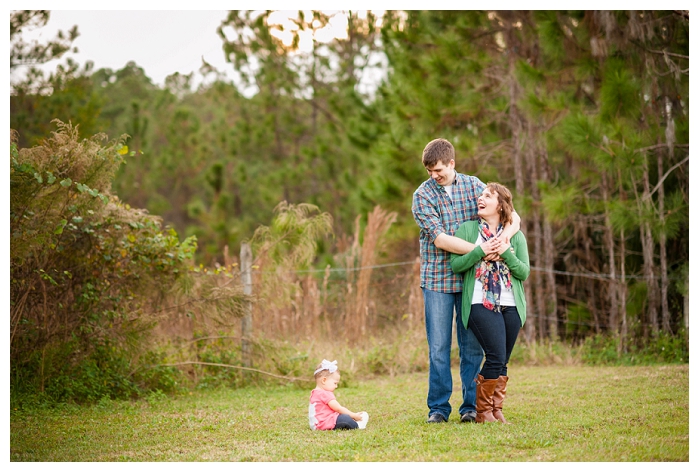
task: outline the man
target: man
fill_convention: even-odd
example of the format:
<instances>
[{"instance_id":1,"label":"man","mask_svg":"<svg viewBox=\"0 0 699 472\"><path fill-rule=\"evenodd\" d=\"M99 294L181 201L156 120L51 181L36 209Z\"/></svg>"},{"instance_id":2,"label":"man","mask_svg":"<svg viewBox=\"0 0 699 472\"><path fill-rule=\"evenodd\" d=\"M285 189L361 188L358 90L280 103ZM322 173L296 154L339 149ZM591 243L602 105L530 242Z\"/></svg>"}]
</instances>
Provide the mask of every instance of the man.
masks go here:
<instances>
[{"instance_id":1,"label":"man","mask_svg":"<svg viewBox=\"0 0 699 472\"><path fill-rule=\"evenodd\" d=\"M476 245L453 236L462 222L477 218L477 200L486 185L476 177L458 173L455 169L455 149L449 141L439 138L428 143L423 151L422 160L430 178L419 186L413 195L412 213L420 229L421 284L424 298L426 329L429 352L428 423L446 423L451 413L450 397L452 392L451 357L452 331L455 313L457 324L457 339L460 356L460 373L463 402L459 409L461 422L473 422L476 416L476 377L483 359L483 352L474 334L466 329L461 319L463 277L452 272L450 264L450 253L465 254L471 251ZM506 242L519 230L520 217L513 212L513 223L505 227L502 236Z\"/></svg>"}]
</instances>

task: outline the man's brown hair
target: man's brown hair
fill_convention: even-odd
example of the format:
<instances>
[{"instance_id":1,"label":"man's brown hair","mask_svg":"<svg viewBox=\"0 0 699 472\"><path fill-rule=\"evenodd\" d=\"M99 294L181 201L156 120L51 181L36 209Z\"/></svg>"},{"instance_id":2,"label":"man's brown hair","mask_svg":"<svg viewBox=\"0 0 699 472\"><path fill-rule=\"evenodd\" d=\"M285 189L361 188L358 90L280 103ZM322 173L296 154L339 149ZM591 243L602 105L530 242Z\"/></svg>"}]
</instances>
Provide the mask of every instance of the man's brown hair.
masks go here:
<instances>
[{"instance_id":1,"label":"man's brown hair","mask_svg":"<svg viewBox=\"0 0 699 472\"><path fill-rule=\"evenodd\" d=\"M423 165L428 168L434 167L438 162L442 162L444 165L448 165L451 160L455 158L455 151L453 145L447 140L440 137L429 142L423 150L422 159Z\"/></svg>"}]
</instances>

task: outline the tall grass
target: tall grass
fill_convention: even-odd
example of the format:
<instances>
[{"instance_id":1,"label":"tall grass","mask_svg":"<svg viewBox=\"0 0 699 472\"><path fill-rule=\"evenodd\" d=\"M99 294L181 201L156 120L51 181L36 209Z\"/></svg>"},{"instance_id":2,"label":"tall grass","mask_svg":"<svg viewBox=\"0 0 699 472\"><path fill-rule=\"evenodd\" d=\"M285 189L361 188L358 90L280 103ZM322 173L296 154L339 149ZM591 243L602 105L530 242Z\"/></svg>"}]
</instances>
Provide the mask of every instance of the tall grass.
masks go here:
<instances>
[{"instance_id":1,"label":"tall grass","mask_svg":"<svg viewBox=\"0 0 699 472\"><path fill-rule=\"evenodd\" d=\"M288 208L281 209L278 221L261 234L267 238L258 246L253 275L253 354L255 368L271 376L282 375L292 378L306 374L309 365L325 357L348 357L366 372L391 373L423 370L426 366L423 358L422 307L418 270L415 265L381 267L380 271L375 270L385 245L384 237L397 215L377 207L367 216L363 231L360 217L356 219L354 236L339 238L335 260L336 270L329 267L322 271L297 270L294 261L287 257L286 264L280 262L292 249L274 249L285 239L276 233L287 234L291 226L301 228L315 223L308 214L295 214ZM184 305L174 298L165 305L170 306L169 315L158 324L154 342L170 365L178 365L192 383L198 384L203 378L213 377L239 384L245 375L248 381L262 382L266 374L246 372L236 364L240 358L238 345L241 341L239 320L216 317L208 307L191 303ZM229 288L241 282L236 277L237 259L226 251L222 254L225 265L213 276L221 279L220 286ZM231 371L221 375L222 367L210 364L226 364Z\"/></svg>"}]
</instances>

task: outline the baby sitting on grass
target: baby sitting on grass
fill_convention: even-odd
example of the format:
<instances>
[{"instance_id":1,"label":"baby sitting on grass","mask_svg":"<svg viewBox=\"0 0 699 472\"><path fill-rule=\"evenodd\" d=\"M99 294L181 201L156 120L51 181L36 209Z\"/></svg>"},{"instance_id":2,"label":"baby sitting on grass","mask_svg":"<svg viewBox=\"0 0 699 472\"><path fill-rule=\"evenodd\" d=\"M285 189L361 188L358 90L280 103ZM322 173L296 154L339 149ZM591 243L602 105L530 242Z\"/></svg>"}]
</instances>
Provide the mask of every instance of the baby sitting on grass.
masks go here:
<instances>
[{"instance_id":1,"label":"baby sitting on grass","mask_svg":"<svg viewBox=\"0 0 699 472\"><path fill-rule=\"evenodd\" d=\"M364 412L354 413L338 403L333 392L339 384L340 376L336 361L330 362L324 358L314 372L316 383L316 388L312 390L310 397L309 412L309 423L312 430L364 429L368 421L368 413Z\"/></svg>"}]
</instances>

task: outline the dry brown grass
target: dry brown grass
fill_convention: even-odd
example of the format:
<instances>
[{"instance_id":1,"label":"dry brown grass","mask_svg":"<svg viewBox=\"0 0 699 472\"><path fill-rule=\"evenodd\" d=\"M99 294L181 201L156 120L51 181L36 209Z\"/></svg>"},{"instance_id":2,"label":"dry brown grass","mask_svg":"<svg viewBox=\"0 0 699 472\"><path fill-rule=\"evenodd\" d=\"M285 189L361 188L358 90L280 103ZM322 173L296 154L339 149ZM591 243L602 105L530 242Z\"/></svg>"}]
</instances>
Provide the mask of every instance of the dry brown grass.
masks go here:
<instances>
[{"instance_id":1,"label":"dry brown grass","mask_svg":"<svg viewBox=\"0 0 699 472\"><path fill-rule=\"evenodd\" d=\"M359 267L356 268L359 272L353 306L349 309L345 330L350 341L355 341L367 335L367 321L369 309L369 288L373 271L377 261L378 252L381 248L382 238L390 227L396 220L397 216L395 212L386 212L377 205L368 216L368 221L363 236L360 253L361 255ZM359 241L359 219L356 219L355 241Z\"/></svg>"},{"instance_id":2,"label":"dry brown grass","mask_svg":"<svg viewBox=\"0 0 699 472\"><path fill-rule=\"evenodd\" d=\"M253 340L256 344L256 365L279 372L280 364L289 364L282 360L266 363L265 357L270 350L280 352L294 345L294 351L318 361L324 357L335 357L347 360L345 366L351 372L351 365L379 373L395 374L408 368L420 370L424 360L417 360L424 341L422 294L419 288L419 262L401 265L381 265L381 253L384 247L384 236L397 217L394 212L386 212L377 206L368 216L364 231L357 217L354 236L337 238L337 268L328 267L321 271L297 271L277 265L267 253L256 254L253 275ZM176 360L183 361L200 355L192 341L196 339L216 340L227 339L234 343L241 338L240 320L233 311L220 313L213 304L203 299L191 299L192 293L203 294L202 284L209 283L208 293L212 296L234 295L235 288L240 286L239 262L226 248L223 255L224 266L210 269L206 275L202 273L194 279L193 285L173 294L163 304L166 313L156 330L159 342L177 352ZM367 346L371 347L359 356L354 353Z\"/></svg>"}]
</instances>

